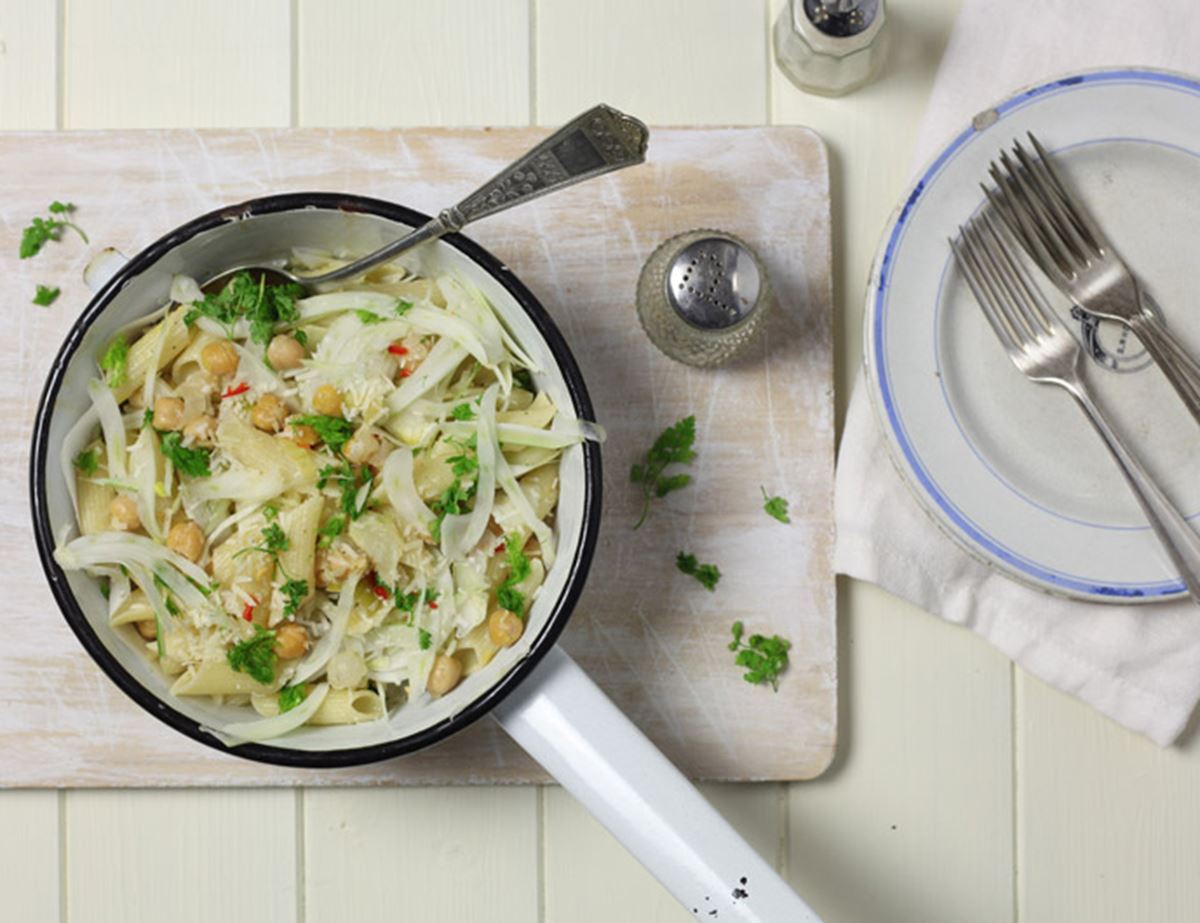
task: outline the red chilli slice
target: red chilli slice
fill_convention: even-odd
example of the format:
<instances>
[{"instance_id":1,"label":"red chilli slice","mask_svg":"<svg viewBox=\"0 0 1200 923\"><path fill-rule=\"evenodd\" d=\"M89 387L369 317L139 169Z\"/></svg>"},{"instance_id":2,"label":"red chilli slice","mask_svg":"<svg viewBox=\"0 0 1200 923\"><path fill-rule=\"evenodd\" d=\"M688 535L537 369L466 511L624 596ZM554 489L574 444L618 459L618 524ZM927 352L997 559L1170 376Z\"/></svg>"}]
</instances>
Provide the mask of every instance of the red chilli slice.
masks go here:
<instances>
[{"instance_id":1,"label":"red chilli slice","mask_svg":"<svg viewBox=\"0 0 1200 923\"><path fill-rule=\"evenodd\" d=\"M394 343L387 347L387 352L393 355L400 356L408 355L409 350L402 345Z\"/></svg>"},{"instance_id":2,"label":"red chilli slice","mask_svg":"<svg viewBox=\"0 0 1200 923\"><path fill-rule=\"evenodd\" d=\"M234 397L244 393L250 390L250 386L246 381L232 386L223 393L222 398L223 399Z\"/></svg>"},{"instance_id":3,"label":"red chilli slice","mask_svg":"<svg viewBox=\"0 0 1200 923\"><path fill-rule=\"evenodd\" d=\"M251 597L252 602L247 603L242 613L242 617L245 621L249 622L253 620L253 614L258 602Z\"/></svg>"}]
</instances>

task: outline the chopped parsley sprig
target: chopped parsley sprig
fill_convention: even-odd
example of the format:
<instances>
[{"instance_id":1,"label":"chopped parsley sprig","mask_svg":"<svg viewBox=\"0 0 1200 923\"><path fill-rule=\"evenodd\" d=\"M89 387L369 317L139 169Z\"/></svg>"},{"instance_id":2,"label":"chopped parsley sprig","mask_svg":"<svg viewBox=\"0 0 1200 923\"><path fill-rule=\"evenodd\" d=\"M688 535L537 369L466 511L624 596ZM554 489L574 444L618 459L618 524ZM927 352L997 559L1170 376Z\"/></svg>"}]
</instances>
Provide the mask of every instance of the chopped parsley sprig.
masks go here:
<instances>
[{"instance_id":1,"label":"chopped parsley sprig","mask_svg":"<svg viewBox=\"0 0 1200 923\"><path fill-rule=\"evenodd\" d=\"M168 431L161 434L160 448L163 456L169 460L177 471L190 477L206 477L211 475L210 460L212 449L198 446L191 448L183 446L181 434L176 431Z\"/></svg>"},{"instance_id":2,"label":"chopped parsley sprig","mask_svg":"<svg viewBox=\"0 0 1200 923\"><path fill-rule=\"evenodd\" d=\"M789 501L780 496L769 496L763 486L761 489L764 501L763 508L767 514L782 523L790 525L791 521L788 511Z\"/></svg>"},{"instance_id":3,"label":"chopped parsley sprig","mask_svg":"<svg viewBox=\"0 0 1200 923\"><path fill-rule=\"evenodd\" d=\"M373 476L371 469L366 464L357 468L347 460L340 465L327 465L319 472L317 484L318 489L324 489L331 481L341 491L340 508L343 514L351 520L357 520L365 509L369 500Z\"/></svg>"},{"instance_id":4,"label":"chopped parsley sprig","mask_svg":"<svg viewBox=\"0 0 1200 923\"><path fill-rule=\"evenodd\" d=\"M303 287L295 283L269 284L263 274L256 281L249 271L240 271L218 292L205 294L203 299L194 303L184 316L185 325L192 326L199 317L207 317L222 325L229 336L233 338L238 320L245 318L249 324L251 341L265 345L270 341L278 325L294 324L299 318L299 311L295 303L304 293Z\"/></svg>"},{"instance_id":5,"label":"chopped parsley sprig","mask_svg":"<svg viewBox=\"0 0 1200 923\"><path fill-rule=\"evenodd\" d=\"M711 564L700 564L694 554L681 552L677 553L676 564L677 568L683 573L693 577L710 591L714 591L721 576L718 566Z\"/></svg>"},{"instance_id":6,"label":"chopped parsley sprig","mask_svg":"<svg viewBox=\"0 0 1200 923\"><path fill-rule=\"evenodd\" d=\"M49 287L39 283L36 288L36 293L32 300L32 303L39 306L49 306L58 298L61 293L61 289L57 287Z\"/></svg>"},{"instance_id":7,"label":"chopped parsley sprig","mask_svg":"<svg viewBox=\"0 0 1200 923\"><path fill-rule=\"evenodd\" d=\"M785 670L788 664L788 652L792 644L778 635L770 637L754 633L743 643L744 628L743 622L739 620L732 624L732 639L728 646L729 650L737 653L735 664L746 669L743 677L746 682L758 685L770 683L775 691L778 691L780 674Z\"/></svg>"},{"instance_id":8,"label":"chopped parsley sprig","mask_svg":"<svg viewBox=\"0 0 1200 923\"><path fill-rule=\"evenodd\" d=\"M303 684L284 686L280 691L278 697L279 713L282 714L291 710L303 702L307 697L307 687Z\"/></svg>"},{"instance_id":9,"label":"chopped parsley sprig","mask_svg":"<svg viewBox=\"0 0 1200 923\"><path fill-rule=\"evenodd\" d=\"M254 636L233 646L227 653L227 660L231 668L238 672L244 672L263 685L268 685L274 681L277 656L275 649L275 631L265 629L256 623Z\"/></svg>"},{"instance_id":10,"label":"chopped parsley sprig","mask_svg":"<svg viewBox=\"0 0 1200 923\"><path fill-rule=\"evenodd\" d=\"M631 466L631 482L642 485L643 493L643 504L641 514L633 529L640 528L648 516L653 499L662 497L691 483L691 476L685 473L665 474L666 469L671 465L688 464L695 458L696 453L693 448L695 440L695 416L688 416L662 432L647 453L644 462Z\"/></svg>"},{"instance_id":11,"label":"chopped parsley sprig","mask_svg":"<svg viewBox=\"0 0 1200 923\"><path fill-rule=\"evenodd\" d=\"M524 594L515 588L530 576L531 568L530 561L523 551L520 537L514 534L506 539L506 555L510 570L508 575L497 590L497 601L500 606L522 618L524 617Z\"/></svg>"},{"instance_id":12,"label":"chopped parsley sprig","mask_svg":"<svg viewBox=\"0 0 1200 923\"><path fill-rule=\"evenodd\" d=\"M98 462L96 450L87 450L79 453L74 459L73 464L76 469L86 476L92 476L98 471Z\"/></svg>"},{"instance_id":13,"label":"chopped parsley sprig","mask_svg":"<svg viewBox=\"0 0 1200 923\"><path fill-rule=\"evenodd\" d=\"M294 418L289 422L292 427L303 425L311 426L323 443L334 453L340 452L342 448L354 433L354 423L339 416L317 415L306 415Z\"/></svg>"},{"instance_id":14,"label":"chopped parsley sprig","mask_svg":"<svg viewBox=\"0 0 1200 923\"><path fill-rule=\"evenodd\" d=\"M99 367L104 373L105 382L112 388L120 388L125 381L129 347L128 343L123 335L118 335L108 346L99 361Z\"/></svg>"},{"instance_id":15,"label":"chopped parsley sprig","mask_svg":"<svg viewBox=\"0 0 1200 923\"><path fill-rule=\"evenodd\" d=\"M34 217L29 225L23 231L19 247L19 258L28 259L38 254L47 242L60 240L63 231L68 228L75 230L85 243L89 243L87 235L69 216L74 209L74 204L55 201L48 206L49 215L45 217Z\"/></svg>"}]
</instances>

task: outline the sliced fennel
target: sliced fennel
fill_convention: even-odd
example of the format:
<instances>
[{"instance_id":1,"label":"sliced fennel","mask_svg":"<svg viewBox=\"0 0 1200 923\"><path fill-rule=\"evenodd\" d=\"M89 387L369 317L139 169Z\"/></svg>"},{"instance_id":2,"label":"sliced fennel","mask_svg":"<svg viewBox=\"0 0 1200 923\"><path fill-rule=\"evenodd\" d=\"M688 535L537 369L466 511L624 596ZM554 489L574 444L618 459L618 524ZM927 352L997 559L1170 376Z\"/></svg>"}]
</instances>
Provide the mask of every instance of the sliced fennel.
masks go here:
<instances>
[{"instance_id":1,"label":"sliced fennel","mask_svg":"<svg viewBox=\"0 0 1200 923\"><path fill-rule=\"evenodd\" d=\"M306 681L320 673L340 647L346 631L359 579L357 575L353 575L345 581L339 592L339 598L330 615L330 627L328 631L296 667L295 672L289 681L292 685Z\"/></svg>"},{"instance_id":2,"label":"sliced fennel","mask_svg":"<svg viewBox=\"0 0 1200 923\"><path fill-rule=\"evenodd\" d=\"M106 449L109 477L120 480L127 479L126 454L126 436L121 412L113 394L107 385L97 378L88 382L88 392L99 420Z\"/></svg>"},{"instance_id":3,"label":"sliced fennel","mask_svg":"<svg viewBox=\"0 0 1200 923\"><path fill-rule=\"evenodd\" d=\"M473 509L468 513L460 515L446 515L441 526L441 545L443 554L450 562L460 559L479 542L486 530L495 503L496 459L499 454L495 431L496 402L498 386L494 384L486 389L481 399L477 416L476 441L478 477Z\"/></svg>"},{"instance_id":4,"label":"sliced fennel","mask_svg":"<svg viewBox=\"0 0 1200 923\"><path fill-rule=\"evenodd\" d=\"M302 726L312 718L322 705L329 691L329 684L322 683L309 690L305 698L300 704L288 711L271 717L242 722L234 722L225 725L219 729L236 743L263 741L279 737Z\"/></svg>"}]
</instances>

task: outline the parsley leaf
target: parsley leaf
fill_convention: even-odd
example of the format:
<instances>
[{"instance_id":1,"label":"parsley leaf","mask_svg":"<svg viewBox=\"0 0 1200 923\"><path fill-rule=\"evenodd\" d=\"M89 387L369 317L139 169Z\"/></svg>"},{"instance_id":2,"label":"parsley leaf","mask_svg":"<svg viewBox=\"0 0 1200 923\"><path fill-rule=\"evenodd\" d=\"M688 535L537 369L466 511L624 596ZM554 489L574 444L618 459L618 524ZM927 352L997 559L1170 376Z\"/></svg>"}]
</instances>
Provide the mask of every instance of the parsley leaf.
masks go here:
<instances>
[{"instance_id":1,"label":"parsley leaf","mask_svg":"<svg viewBox=\"0 0 1200 923\"><path fill-rule=\"evenodd\" d=\"M366 507L370 494L370 486L373 476L369 467L364 465L356 469L348 460L339 466L327 465L319 473L317 484L318 489L322 489L332 480L341 491L340 510L352 520L357 520ZM368 488L364 497L360 504L359 493L364 486Z\"/></svg>"},{"instance_id":2,"label":"parsley leaf","mask_svg":"<svg viewBox=\"0 0 1200 923\"><path fill-rule=\"evenodd\" d=\"M160 445L161 452L181 474L191 477L211 476L210 461L211 449L202 447L188 448L182 445L180 432L170 431L162 435Z\"/></svg>"},{"instance_id":3,"label":"parsley leaf","mask_svg":"<svg viewBox=\"0 0 1200 923\"><path fill-rule=\"evenodd\" d=\"M283 613L285 617L294 614L307 596L308 588L306 580L289 579L279 588L285 599Z\"/></svg>"},{"instance_id":4,"label":"parsley leaf","mask_svg":"<svg viewBox=\"0 0 1200 923\"><path fill-rule=\"evenodd\" d=\"M288 712L303 702L307 697L307 687L303 684L285 686L280 690L278 698L279 712L281 714Z\"/></svg>"},{"instance_id":5,"label":"parsley leaf","mask_svg":"<svg viewBox=\"0 0 1200 923\"><path fill-rule=\"evenodd\" d=\"M32 300L33 304L41 306L49 306L58 298L61 293L61 289L57 287L48 287L39 283L36 289L36 293Z\"/></svg>"},{"instance_id":6,"label":"parsley leaf","mask_svg":"<svg viewBox=\"0 0 1200 923\"><path fill-rule=\"evenodd\" d=\"M677 553L676 565L679 570L685 574L692 576L710 591L714 591L721 575L717 566L713 564L700 564L694 554L681 552Z\"/></svg>"},{"instance_id":7,"label":"parsley leaf","mask_svg":"<svg viewBox=\"0 0 1200 923\"><path fill-rule=\"evenodd\" d=\"M355 314L364 325L372 325L381 323L385 318L367 309L356 309Z\"/></svg>"},{"instance_id":8,"label":"parsley leaf","mask_svg":"<svg viewBox=\"0 0 1200 923\"><path fill-rule=\"evenodd\" d=\"M477 484L473 483L465 488L461 481L456 479L441 495L430 504L430 508L438 516L431 528L431 533L434 540L440 542L441 536L441 525L447 515L458 515L464 512L467 504L476 492Z\"/></svg>"},{"instance_id":9,"label":"parsley leaf","mask_svg":"<svg viewBox=\"0 0 1200 923\"><path fill-rule=\"evenodd\" d=\"M522 543L517 535L510 535L506 540L506 554L510 572L497 590L497 601L501 607L521 617L524 617L524 594L514 588L530 576L531 568L529 560L522 550Z\"/></svg>"},{"instance_id":10,"label":"parsley leaf","mask_svg":"<svg viewBox=\"0 0 1200 923\"><path fill-rule=\"evenodd\" d=\"M532 393L536 393L536 389L530 372L525 368L513 370L513 381L523 389Z\"/></svg>"},{"instance_id":11,"label":"parsley leaf","mask_svg":"<svg viewBox=\"0 0 1200 923\"><path fill-rule=\"evenodd\" d=\"M397 299L396 305L394 310L397 316L402 316L412 309L413 303L405 299Z\"/></svg>"},{"instance_id":12,"label":"parsley leaf","mask_svg":"<svg viewBox=\"0 0 1200 923\"><path fill-rule=\"evenodd\" d=\"M47 208L51 214L48 218L35 217L23 231L19 247L19 258L26 259L36 256L47 242L60 240L63 229L70 228L77 232L86 244L89 240L83 230L67 217L54 217L68 215L74 208L73 204L55 201Z\"/></svg>"},{"instance_id":13,"label":"parsley leaf","mask_svg":"<svg viewBox=\"0 0 1200 923\"><path fill-rule=\"evenodd\" d=\"M470 403L464 402L457 405L452 409L451 414L452 419L459 421L468 421L476 419L476 414Z\"/></svg>"},{"instance_id":14,"label":"parsley leaf","mask_svg":"<svg viewBox=\"0 0 1200 923\"><path fill-rule=\"evenodd\" d=\"M318 541L318 547L323 549L331 546L334 539L344 531L346 523L344 516L339 515L335 515L328 520L318 531L320 537Z\"/></svg>"},{"instance_id":15,"label":"parsley leaf","mask_svg":"<svg viewBox=\"0 0 1200 923\"><path fill-rule=\"evenodd\" d=\"M274 646L275 642L275 632L267 630L256 624L254 637L237 644L227 652L227 660L233 670L246 673L259 683L269 685L274 679L274 671L277 657Z\"/></svg>"},{"instance_id":16,"label":"parsley leaf","mask_svg":"<svg viewBox=\"0 0 1200 923\"><path fill-rule=\"evenodd\" d=\"M99 360L99 366L105 374L105 380L110 388L117 388L124 384L126 373L129 346L123 335L120 335L109 345Z\"/></svg>"},{"instance_id":17,"label":"parsley leaf","mask_svg":"<svg viewBox=\"0 0 1200 923\"><path fill-rule=\"evenodd\" d=\"M277 523L272 522L262 530L263 544L263 550L270 554L275 554L289 550L290 544L285 532Z\"/></svg>"},{"instance_id":18,"label":"parsley leaf","mask_svg":"<svg viewBox=\"0 0 1200 923\"><path fill-rule=\"evenodd\" d=\"M146 408L143 414L141 429L152 425L154 413L152 408Z\"/></svg>"},{"instance_id":19,"label":"parsley leaf","mask_svg":"<svg viewBox=\"0 0 1200 923\"><path fill-rule=\"evenodd\" d=\"M728 645L728 649L737 653L735 664L746 669L743 677L746 682L753 684L771 684L774 690L778 692L779 676L788 666L788 652L792 643L776 635L769 638L759 634L752 634L747 641L743 642L744 627L742 621L734 621L732 628L732 640Z\"/></svg>"},{"instance_id":20,"label":"parsley leaf","mask_svg":"<svg viewBox=\"0 0 1200 923\"><path fill-rule=\"evenodd\" d=\"M85 475L90 476L95 474L98 468L97 453L93 450L89 450L78 453L73 462L75 468Z\"/></svg>"},{"instance_id":21,"label":"parsley leaf","mask_svg":"<svg viewBox=\"0 0 1200 923\"><path fill-rule=\"evenodd\" d=\"M290 423L293 428L300 425L306 425L311 426L321 440L334 452L339 452L354 433L354 424L339 416L315 415L307 415L293 418Z\"/></svg>"},{"instance_id":22,"label":"parsley leaf","mask_svg":"<svg viewBox=\"0 0 1200 923\"><path fill-rule=\"evenodd\" d=\"M782 523L790 524L791 520L788 512L789 502L785 498L778 496L768 496L764 486L761 489L764 501L763 509L770 516Z\"/></svg>"},{"instance_id":23,"label":"parsley leaf","mask_svg":"<svg viewBox=\"0 0 1200 923\"><path fill-rule=\"evenodd\" d=\"M401 611L411 613L414 609L419 597L416 591L402 594L398 592L394 594L394 600L395 608Z\"/></svg>"},{"instance_id":24,"label":"parsley leaf","mask_svg":"<svg viewBox=\"0 0 1200 923\"><path fill-rule=\"evenodd\" d=\"M428 650L432 644L432 634L427 630L422 627L419 631L419 646L421 650Z\"/></svg>"},{"instance_id":25,"label":"parsley leaf","mask_svg":"<svg viewBox=\"0 0 1200 923\"><path fill-rule=\"evenodd\" d=\"M265 275L260 275L257 282L249 271L240 271L218 292L205 294L202 300L194 303L184 317L185 324L191 326L200 317L208 317L221 324L232 339L238 319L245 318L249 323L251 340L266 345L273 335L277 325L294 323L300 316L294 301L304 295L303 287L295 283L268 284Z\"/></svg>"},{"instance_id":26,"label":"parsley leaf","mask_svg":"<svg viewBox=\"0 0 1200 923\"><path fill-rule=\"evenodd\" d=\"M687 486L691 481L691 476L686 474L664 475L664 470L671 464L688 464L696 457L693 448L695 437L695 416L688 416L662 432L647 453L644 463L633 465L631 469L631 481L643 486L643 505L641 515L634 527L639 528L644 522L649 512L652 499L656 497L660 498L671 492Z\"/></svg>"}]
</instances>

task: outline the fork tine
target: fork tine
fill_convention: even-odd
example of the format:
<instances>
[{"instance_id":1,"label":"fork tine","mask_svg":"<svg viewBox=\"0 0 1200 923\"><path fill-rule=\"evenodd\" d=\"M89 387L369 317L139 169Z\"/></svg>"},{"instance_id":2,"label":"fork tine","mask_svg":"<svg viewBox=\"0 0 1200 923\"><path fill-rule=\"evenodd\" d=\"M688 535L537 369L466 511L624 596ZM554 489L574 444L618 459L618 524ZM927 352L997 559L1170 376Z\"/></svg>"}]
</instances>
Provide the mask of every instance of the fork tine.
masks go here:
<instances>
[{"instance_id":1,"label":"fork tine","mask_svg":"<svg viewBox=\"0 0 1200 923\"><path fill-rule=\"evenodd\" d=\"M1012 356L1020 352L1021 348L1015 341L1005 322L998 313L990 294L984 288L984 284L970 252L970 245L966 239L964 227L959 226L959 241L948 238L957 265L972 292L986 319L1007 352Z\"/></svg>"},{"instance_id":2,"label":"fork tine","mask_svg":"<svg viewBox=\"0 0 1200 923\"><path fill-rule=\"evenodd\" d=\"M1029 207L1024 203L1022 191L1012 178L1005 173L994 160L989 166L989 174L996 185L997 198L1005 203L1006 207L1000 214L1012 216L1022 229L1019 237L1030 249L1031 256L1038 260L1048 274L1055 272L1068 276L1073 271L1063 260L1058 243L1048 232ZM1007 156L1002 153L1001 158Z\"/></svg>"},{"instance_id":3,"label":"fork tine","mask_svg":"<svg viewBox=\"0 0 1200 923\"><path fill-rule=\"evenodd\" d=\"M978 219L971 219L965 226L965 236L977 256L977 261L989 282L998 308L1015 334L1015 339L1022 345L1038 338L1041 332L1040 325L1015 293L1015 289L1005 267L1001 263L994 247L985 237Z\"/></svg>"},{"instance_id":4,"label":"fork tine","mask_svg":"<svg viewBox=\"0 0 1200 923\"><path fill-rule=\"evenodd\" d=\"M1050 276L1058 267L1055 259L1036 232L1028 216L1023 209L1016 208L1004 189L997 169L993 163L989 171L998 185L995 190L981 183L986 199L1016 238L1035 261Z\"/></svg>"},{"instance_id":5,"label":"fork tine","mask_svg":"<svg viewBox=\"0 0 1200 923\"><path fill-rule=\"evenodd\" d=\"M989 213L984 212L981 217L995 245L995 249L1006 269L1010 282L1014 281L1020 293L1014 292L1014 299L1034 321L1044 335L1051 335L1057 322L1040 288L1033 280L1015 252L1015 248L1009 240L1003 237L999 226L994 223Z\"/></svg>"},{"instance_id":6,"label":"fork tine","mask_svg":"<svg viewBox=\"0 0 1200 923\"><path fill-rule=\"evenodd\" d=\"M1000 160L1006 171L1010 191L1014 191L1014 200L1031 214L1033 223L1062 271L1069 276L1075 273L1079 257L1063 234L1055 219L1040 196L1031 185L1026 172L1020 164L1014 164L1006 152L1001 152Z\"/></svg>"},{"instance_id":7,"label":"fork tine","mask_svg":"<svg viewBox=\"0 0 1200 923\"><path fill-rule=\"evenodd\" d=\"M1037 161L1060 198L1064 206L1068 210L1082 235L1087 239L1090 246L1097 251L1102 251L1109 245L1101 229L1086 211L1081 202L1068 188L1062 180L1049 155L1037 137L1030 131L1027 135L1037 155Z\"/></svg>"},{"instance_id":8,"label":"fork tine","mask_svg":"<svg viewBox=\"0 0 1200 923\"><path fill-rule=\"evenodd\" d=\"M1076 219L1070 207L1064 203L1061 191L1061 185L1048 181L1044 172L1045 162L1032 159L1019 141L1014 141L1014 151L1023 168L1031 186L1044 204L1054 220L1057 228L1070 248L1082 263L1087 264L1093 249L1081 233Z\"/></svg>"}]
</instances>

